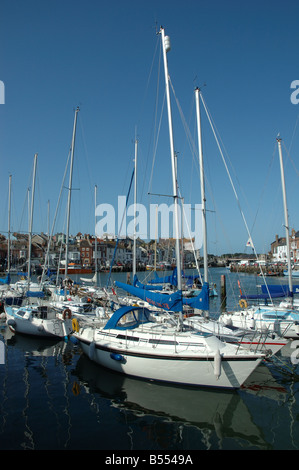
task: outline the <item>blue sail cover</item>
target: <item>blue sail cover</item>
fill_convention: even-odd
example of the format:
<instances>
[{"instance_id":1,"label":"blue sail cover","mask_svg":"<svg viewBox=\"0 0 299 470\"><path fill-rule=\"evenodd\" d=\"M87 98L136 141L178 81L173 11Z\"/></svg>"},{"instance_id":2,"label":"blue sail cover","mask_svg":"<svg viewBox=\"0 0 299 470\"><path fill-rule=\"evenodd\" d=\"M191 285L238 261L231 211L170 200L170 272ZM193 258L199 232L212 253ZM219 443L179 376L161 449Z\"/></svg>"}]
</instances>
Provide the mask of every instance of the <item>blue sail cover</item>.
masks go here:
<instances>
[{"instance_id":1,"label":"blue sail cover","mask_svg":"<svg viewBox=\"0 0 299 470\"><path fill-rule=\"evenodd\" d=\"M155 278L149 281L149 284L154 284L167 283L173 285L173 286L177 286L177 270L176 266L173 270L172 274L164 277L159 277L156 271L155 272ZM199 278L199 275L185 275L183 271L182 272L182 276L186 281L186 285L189 287L193 286L194 280Z\"/></svg>"},{"instance_id":2,"label":"blue sail cover","mask_svg":"<svg viewBox=\"0 0 299 470\"><path fill-rule=\"evenodd\" d=\"M120 288L143 300L156 307L171 311L177 312L182 311L182 292L178 291L170 295L164 294L161 292L157 292L149 291L145 289L141 289L115 280L115 285Z\"/></svg>"},{"instance_id":3,"label":"blue sail cover","mask_svg":"<svg viewBox=\"0 0 299 470\"><path fill-rule=\"evenodd\" d=\"M268 293L264 293L260 294L244 295L242 295L240 297L241 299L250 300L266 300L272 298L280 298L285 296L285 294L281 293L274 293L269 295Z\"/></svg>"},{"instance_id":4,"label":"blue sail cover","mask_svg":"<svg viewBox=\"0 0 299 470\"><path fill-rule=\"evenodd\" d=\"M195 308L203 310L209 310L209 283L204 281L201 291L198 296L191 298L183 298L183 301L184 305L187 305L193 308Z\"/></svg>"},{"instance_id":5,"label":"blue sail cover","mask_svg":"<svg viewBox=\"0 0 299 470\"><path fill-rule=\"evenodd\" d=\"M26 297L30 297L43 298L44 296L45 295L43 291L27 291L26 293Z\"/></svg>"},{"instance_id":6,"label":"blue sail cover","mask_svg":"<svg viewBox=\"0 0 299 470\"><path fill-rule=\"evenodd\" d=\"M195 308L203 310L209 310L209 284L205 282L203 286L201 291L198 296L191 298L182 298L182 291L176 291L175 293L168 295L161 292L157 292L149 291L145 289L141 289L121 282L115 281L115 285L137 297L159 308L176 312L182 311L183 304Z\"/></svg>"},{"instance_id":7,"label":"blue sail cover","mask_svg":"<svg viewBox=\"0 0 299 470\"><path fill-rule=\"evenodd\" d=\"M199 278L199 275L187 275L187 276L183 273L182 272L182 276L186 281L186 286L188 287L192 287L194 282L194 280Z\"/></svg>"},{"instance_id":8,"label":"blue sail cover","mask_svg":"<svg viewBox=\"0 0 299 470\"><path fill-rule=\"evenodd\" d=\"M177 286L177 270L175 267L172 273L173 274L164 277L160 277L158 276L156 270L155 273L155 278L151 280L149 280L149 284L153 284L168 283L172 285Z\"/></svg>"},{"instance_id":9,"label":"blue sail cover","mask_svg":"<svg viewBox=\"0 0 299 470\"><path fill-rule=\"evenodd\" d=\"M150 290L162 290L163 288L163 286L161 285L157 286L153 285L146 285L141 283L138 279L135 273L133 283L134 288L135 287L137 287L141 289Z\"/></svg>"},{"instance_id":10,"label":"blue sail cover","mask_svg":"<svg viewBox=\"0 0 299 470\"><path fill-rule=\"evenodd\" d=\"M5 279L0 279L0 283L3 284L10 284L10 274L8 273Z\"/></svg>"},{"instance_id":11,"label":"blue sail cover","mask_svg":"<svg viewBox=\"0 0 299 470\"><path fill-rule=\"evenodd\" d=\"M262 285L261 288L263 293L268 293L268 289L270 293L271 294L283 294L280 296L290 296L290 292L289 287L288 285L271 285L265 286L267 285ZM293 292L294 294L299 293L299 285L293 285Z\"/></svg>"}]
</instances>

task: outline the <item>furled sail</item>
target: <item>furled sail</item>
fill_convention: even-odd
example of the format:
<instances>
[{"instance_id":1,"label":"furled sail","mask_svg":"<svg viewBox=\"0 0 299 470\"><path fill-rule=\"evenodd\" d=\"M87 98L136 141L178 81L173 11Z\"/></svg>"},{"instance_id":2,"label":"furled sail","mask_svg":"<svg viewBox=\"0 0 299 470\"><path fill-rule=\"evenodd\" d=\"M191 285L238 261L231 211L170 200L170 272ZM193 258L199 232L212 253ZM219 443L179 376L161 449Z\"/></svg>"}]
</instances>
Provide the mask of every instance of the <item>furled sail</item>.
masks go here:
<instances>
[{"instance_id":1,"label":"furled sail","mask_svg":"<svg viewBox=\"0 0 299 470\"><path fill-rule=\"evenodd\" d=\"M170 295L162 293L161 291L157 292L151 291L116 281L115 280L115 285L120 288L130 293L156 307L171 311L177 312L182 311L183 304L193 308L204 310L209 310L209 284L206 282L204 283L201 291L198 296L191 298L186 298L182 297L182 291L177 291Z\"/></svg>"},{"instance_id":2,"label":"furled sail","mask_svg":"<svg viewBox=\"0 0 299 470\"><path fill-rule=\"evenodd\" d=\"M148 280L149 284L159 284L161 283L170 284L174 286L177 286L177 268L175 267L171 275L168 275L160 278L155 270L155 278L151 280ZM187 286L190 287L192 286L195 280L199 278L199 275L186 275L182 270L182 278L186 280L185 281Z\"/></svg>"},{"instance_id":3,"label":"furled sail","mask_svg":"<svg viewBox=\"0 0 299 470\"><path fill-rule=\"evenodd\" d=\"M183 298L183 301L184 305L187 305L193 308L199 309L202 310L209 310L209 284L208 282L204 282L200 292L196 297L188 298Z\"/></svg>"},{"instance_id":4,"label":"furled sail","mask_svg":"<svg viewBox=\"0 0 299 470\"><path fill-rule=\"evenodd\" d=\"M265 293L265 295L269 291L271 295L274 294L281 294L281 296L289 296L290 294L289 286L287 285L262 285L261 288L263 293ZM294 294L299 293L299 285L293 285L293 292Z\"/></svg>"},{"instance_id":5,"label":"furled sail","mask_svg":"<svg viewBox=\"0 0 299 470\"><path fill-rule=\"evenodd\" d=\"M115 285L120 288L143 300L156 307L171 311L177 312L182 311L182 292L178 291L170 295L164 294L161 292L156 292L143 289L117 281L115 281Z\"/></svg>"},{"instance_id":6,"label":"furled sail","mask_svg":"<svg viewBox=\"0 0 299 470\"><path fill-rule=\"evenodd\" d=\"M168 275L160 278L155 270L155 278L151 280L148 281L150 285L151 284L158 284L162 283L167 284L167 283L172 285L177 286L177 270L175 267L171 275Z\"/></svg>"},{"instance_id":7,"label":"furled sail","mask_svg":"<svg viewBox=\"0 0 299 470\"><path fill-rule=\"evenodd\" d=\"M3 284L10 284L10 274L8 273L5 279L0 279L0 283Z\"/></svg>"},{"instance_id":8,"label":"furled sail","mask_svg":"<svg viewBox=\"0 0 299 470\"><path fill-rule=\"evenodd\" d=\"M163 288L163 286L161 285L156 286L154 285L148 285L141 283L138 279L136 273L134 276L133 282L133 286L141 289L150 290L162 290Z\"/></svg>"}]
</instances>

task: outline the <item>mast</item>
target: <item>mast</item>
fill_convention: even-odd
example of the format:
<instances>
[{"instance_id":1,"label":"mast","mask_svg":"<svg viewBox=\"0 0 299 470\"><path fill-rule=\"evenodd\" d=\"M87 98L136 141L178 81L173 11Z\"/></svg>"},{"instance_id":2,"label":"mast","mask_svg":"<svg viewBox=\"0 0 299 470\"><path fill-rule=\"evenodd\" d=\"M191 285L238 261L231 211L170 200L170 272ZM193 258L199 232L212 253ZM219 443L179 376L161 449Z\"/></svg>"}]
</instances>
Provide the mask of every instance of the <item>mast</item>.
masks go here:
<instances>
[{"instance_id":1,"label":"mast","mask_svg":"<svg viewBox=\"0 0 299 470\"><path fill-rule=\"evenodd\" d=\"M95 281L95 286L99 285L98 284L98 260L97 243L97 235L95 232L95 277L94 275ZM95 195L94 193L95 201L95 213L96 215L97 199L97 185L95 185ZM95 227L96 225L96 216L95 218Z\"/></svg>"},{"instance_id":2,"label":"mast","mask_svg":"<svg viewBox=\"0 0 299 470\"><path fill-rule=\"evenodd\" d=\"M134 161L135 165L134 176L134 229L133 250L133 280L136 273L136 222L137 202L137 157L138 151L137 153L138 147L138 141L139 140L135 139L135 157Z\"/></svg>"},{"instance_id":3,"label":"mast","mask_svg":"<svg viewBox=\"0 0 299 470\"><path fill-rule=\"evenodd\" d=\"M155 225L155 245L154 262L154 270L156 273L157 263L157 247L158 229L158 206L156 206L156 210Z\"/></svg>"},{"instance_id":4,"label":"mast","mask_svg":"<svg viewBox=\"0 0 299 470\"><path fill-rule=\"evenodd\" d=\"M204 282L208 282L208 267L207 244L207 235L206 212L206 203L205 190L204 171L203 160L202 143L201 128L200 105L200 92L199 88L195 88L195 92L196 106L197 120L198 140L199 158L200 172L201 192L202 209L203 221L203 241L204 275Z\"/></svg>"},{"instance_id":5,"label":"mast","mask_svg":"<svg viewBox=\"0 0 299 470\"><path fill-rule=\"evenodd\" d=\"M31 255L32 245L31 247L32 239L32 230L33 222L34 204L35 186L36 174L37 158L38 154L36 153L34 157L33 179L32 193L31 202L31 211L29 225L29 230L28 251L28 291L29 289L30 284L31 266Z\"/></svg>"},{"instance_id":6,"label":"mast","mask_svg":"<svg viewBox=\"0 0 299 470\"><path fill-rule=\"evenodd\" d=\"M167 59L167 54L170 50L170 42L169 37L165 35L164 29L161 26L160 30L162 41L163 54L164 64L165 78L166 92L168 113L169 135L170 142L171 162L172 173L173 187L174 209L175 233L176 245L176 259L178 279L178 290L182 290L181 268L181 264L179 232L178 198L177 179L176 166L173 135L171 103L170 100L169 79Z\"/></svg>"},{"instance_id":7,"label":"mast","mask_svg":"<svg viewBox=\"0 0 299 470\"><path fill-rule=\"evenodd\" d=\"M9 179L9 195L8 214L8 239L7 258L7 268L8 276L10 273L10 260L11 254L10 256L11 238L11 231L10 233L11 227L11 181L12 177L10 174Z\"/></svg>"},{"instance_id":8,"label":"mast","mask_svg":"<svg viewBox=\"0 0 299 470\"><path fill-rule=\"evenodd\" d=\"M76 129L77 119L77 115L79 111L79 107L78 106L75 112L73 131L71 149L71 155L70 170L69 181L68 196L67 217L67 225L66 242L65 263L65 279L67 278L68 270L68 255L69 249L68 251L69 241L69 231L70 219L71 199L72 183L73 169L74 153L75 143Z\"/></svg>"},{"instance_id":9,"label":"mast","mask_svg":"<svg viewBox=\"0 0 299 470\"><path fill-rule=\"evenodd\" d=\"M289 282L289 286L290 296L293 304L293 286L291 266L290 247L289 223L288 217L287 202L286 194L285 181L283 161L281 146L281 139L280 137L276 139L278 143L279 157L280 162L281 178L283 198L284 209L285 229L286 236L287 252L288 274Z\"/></svg>"}]
</instances>

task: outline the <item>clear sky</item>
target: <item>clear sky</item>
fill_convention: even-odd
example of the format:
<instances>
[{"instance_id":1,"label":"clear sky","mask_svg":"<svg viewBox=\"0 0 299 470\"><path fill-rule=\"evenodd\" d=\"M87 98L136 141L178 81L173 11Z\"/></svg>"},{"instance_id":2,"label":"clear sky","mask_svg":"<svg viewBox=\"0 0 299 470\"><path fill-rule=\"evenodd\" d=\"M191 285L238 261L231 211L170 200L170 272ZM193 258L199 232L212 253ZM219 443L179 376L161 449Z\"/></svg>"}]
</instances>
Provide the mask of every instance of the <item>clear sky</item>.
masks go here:
<instances>
[{"instance_id":1,"label":"clear sky","mask_svg":"<svg viewBox=\"0 0 299 470\"><path fill-rule=\"evenodd\" d=\"M33 154L38 153L37 179L33 226L33 232L48 231L48 200L51 224L55 212L71 141L75 107L79 106L72 198L71 233L94 233L94 185L98 186L97 203L117 204L117 196L126 194L134 164L134 138L138 135L138 201L143 204L170 202L169 198L156 198L148 193L172 194L169 140L165 109L156 153L154 150L156 94L161 37L155 31L162 25L171 40L172 48L168 56L169 73L175 94L171 96L174 119L174 138L178 161L180 190L186 203L200 203L200 181L185 126L196 144L194 89L200 87L226 152L226 157L243 212L258 253L268 251L276 235L285 236L279 165L276 136L281 134L285 168L290 225L298 231L299 105L291 103L291 83L299 78L298 60L299 28L299 3L294 0L277 1L195 0L114 0L2 0L0 19L0 80L5 84L5 104L0 104L0 126L1 190L0 232L7 232L8 180L12 174L12 230L28 230L27 189L32 186ZM234 193L204 112L202 117L207 199L209 252L217 254L244 251L248 236ZM66 189L54 232L65 231ZM157 115L159 120L162 107L164 81L160 79Z\"/></svg>"}]
</instances>

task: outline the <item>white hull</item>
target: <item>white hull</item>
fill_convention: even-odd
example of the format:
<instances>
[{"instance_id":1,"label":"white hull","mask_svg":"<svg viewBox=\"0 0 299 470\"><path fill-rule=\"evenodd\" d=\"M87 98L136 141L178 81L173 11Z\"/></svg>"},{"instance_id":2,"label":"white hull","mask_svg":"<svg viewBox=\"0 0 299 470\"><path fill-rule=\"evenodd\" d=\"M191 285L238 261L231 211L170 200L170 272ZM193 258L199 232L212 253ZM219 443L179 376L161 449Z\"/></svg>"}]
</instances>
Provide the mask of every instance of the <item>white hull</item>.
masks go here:
<instances>
[{"instance_id":1,"label":"white hull","mask_svg":"<svg viewBox=\"0 0 299 470\"><path fill-rule=\"evenodd\" d=\"M299 338L299 313L276 309L269 307L263 308L252 308L238 312L229 313L221 315L221 319L224 323L231 324L237 328L255 329L261 331L266 331L270 334L272 332L284 338L292 339Z\"/></svg>"},{"instance_id":2,"label":"white hull","mask_svg":"<svg viewBox=\"0 0 299 470\"><path fill-rule=\"evenodd\" d=\"M145 355L121 349L108 349L98 344L86 343L81 340L81 345L84 353L90 357L96 363L114 371L127 375L151 380L196 386L201 386L227 388L239 388L251 374L261 362L261 358L254 358L249 362L247 357L241 358L222 359L221 364L221 373L218 379L215 373L215 361L214 357L207 358L202 355L184 358L180 355L174 355L170 357L155 355ZM112 358L112 353L123 355L123 360L119 361Z\"/></svg>"},{"instance_id":3,"label":"white hull","mask_svg":"<svg viewBox=\"0 0 299 470\"><path fill-rule=\"evenodd\" d=\"M49 319L38 318L24 312L23 308L6 307L6 323L13 332L31 336L48 337L65 338L72 333L72 321L69 319L63 320L56 317Z\"/></svg>"},{"instance_id":4,"label":"white hull","mask_svg":"<svg viewBox=\"0 0 299 470\"><path fill-rule=\"evenodd\" d=\"M223 341L235 344L239 344L243 347L256 352L262 352L273 355L280 351L289 341L289 340L282 337L274 333L274 332L270 335L261 331L252 331L247 327L240 327L236 329L229 328L229 326L217 321L209 320L200 317L194 316L184 321L185 324L189 324L196 330L206 333L211 333L215 335Z\"/></svg>"},{"instance_id":5,"label":"white hull","mask_svg":"<svg viewBox=\"0 0 299 470\"><path fill-rule=\"evenodd\" d=\"M132 315L134 308L124 307L113 315L106 325L94 327L86 326L73 335L80 343L84 352L93 361L111 370L131 376L152 380L180 384L234 389L239 388L256 368L265 356L265 354L257 353L245 349L238 345L224 343L213 335L203 335L187 329L180 331L175 327L149 320L136 322L136 312ZM114 318L119 314L118 323L114 323ZM141 314L144 309L136 308Z\"/></svg>"}]
</instances>

